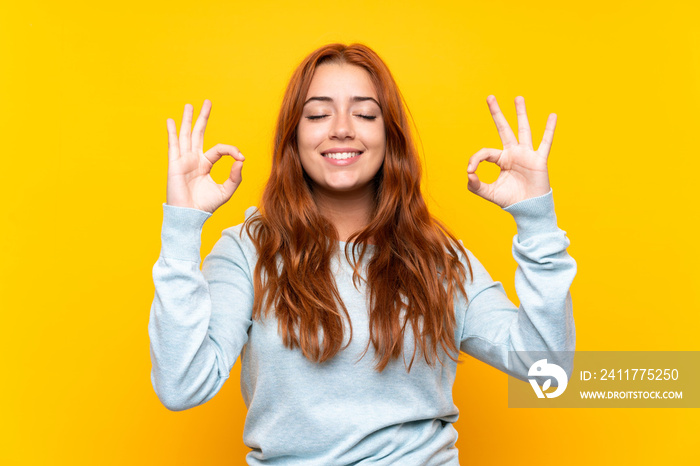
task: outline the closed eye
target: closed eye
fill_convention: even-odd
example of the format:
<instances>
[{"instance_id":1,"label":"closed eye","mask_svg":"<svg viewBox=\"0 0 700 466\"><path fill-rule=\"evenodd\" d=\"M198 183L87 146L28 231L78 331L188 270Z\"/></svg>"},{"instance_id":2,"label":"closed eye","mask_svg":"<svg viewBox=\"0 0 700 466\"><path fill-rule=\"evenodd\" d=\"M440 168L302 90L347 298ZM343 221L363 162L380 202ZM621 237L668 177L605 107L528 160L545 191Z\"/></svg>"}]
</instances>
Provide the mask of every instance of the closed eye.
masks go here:
<instances>
[{"instance_id":1,"label":"closed eye","mask_svg":"<svg viewBox=\"0 0 700 466\"><path fill-rule=\"evenodd\" d=\"M305 117L309 120L319 120L323 118L330 116L326 114L322 114L324 115L312 115ZM355 116L368 120L374 120L377 118L376 116L360 114L355 115Z\"/></svg>"}]
</instances>

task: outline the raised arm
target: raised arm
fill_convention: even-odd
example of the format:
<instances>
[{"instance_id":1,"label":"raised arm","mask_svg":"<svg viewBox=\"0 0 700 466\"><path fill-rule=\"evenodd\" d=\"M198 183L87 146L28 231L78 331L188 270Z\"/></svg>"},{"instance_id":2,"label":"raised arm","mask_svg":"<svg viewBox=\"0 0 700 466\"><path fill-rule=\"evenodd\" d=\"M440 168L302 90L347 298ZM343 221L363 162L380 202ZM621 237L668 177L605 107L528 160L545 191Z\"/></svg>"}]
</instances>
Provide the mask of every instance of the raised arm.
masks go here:
<instances>
[{"instance_id":1,"label":"raised arm","mask_svg":"<svg viewBox=\"0 0 700 466\"><path fill-rule=\"evenodd\" d=\"M575 348L575 329L569 289L576 273L576 263L566 251L569 241L564 231L558 228L548 174L547 164L556 124L556 115L550 113L542 141L537 150L533 149L531 135L523 97L517 97L515 101L518 124L518 140L511 129L501 111L494 96L488 96L487 103L503 144L503 149L483 148L471 157L468 164L469 190L501 207L515 217L517 233L513 240L512 253L518 265L515 276L515 287L521 304L518 308L507 297L500 282L494 282L481 264L469 253L475 280L468 287L468 304L465 311L460 344L463 351L503 371L520 378L526 379L530 361L516 357L509 361L509 351L547 351L562 364L567 372L571 371L571 360L559 352L573 352ZM475 172L481 161L496 163L501 170L498 178L492 185L481 182Z\"/></svg>"},{"instance_id":2,"label":"raised arm","mask_svg":"<svg viewBox=\"0 0 700 466\"><path fill-rule=\"evenodd\" d=\"M235 228L227 229L204 262L200 272L200 251L202 227L213 211L230 198L240 182L241 159L234 163L229 180L223 185L216 185L209 175L212 164L227 152L237 158L241 154L232 146L218 145L206 153L201 152L203 134L211 103L206 100L191 136L191 106L186 106L179 141L175 135L174 121L168 120L169 149L168 202L163 205L162 245L160 255L153 269L155 295L151 308L148 328L152 365L151 378L153 386L161 402L170 410L184 410L201 404L212 398L221 388L247 340L247 332L251 322L253 294L247 259Z\"/></svg>"},{"instance_id":3,"label":"raised arm","mask_svg":"<svg viewBox=\"0 0 700 466\"><path fill-rule=\"evenodd\" d=\"M152 365L151 377L153 386L161 402L170 410L179 411L200 405L211 399L222 387L248 338L247 332L252 322L253 287L249 277L248 262L236 233L238 228L227 229L206 258L200 271L200 237L202 225L210 214L194 209L174 207L164 204L161 254L153 268L155 295L151 308L148 328Z\"/></svg>"},{"instance_id":4,"label":"raised arm","mask_svg":"<svg viewBox=\"0 0 700 466\"><path fill-rule=\"evenodd\" d=\"M501 283L493 280L479 261L469 252L474 279L467 288L468 300L464 316L460 346L462 351L507 373L524 380L532 360L526 355L513 353L515 357L509 360L509 351L531 352L536 351L545 351L570 374L572 369L569 357L574 350L576 337L571 297L569 289L577 271L576 261L565 251L569 244L566 233L557 227L551 191L543 196L519 202L505 209L512 214L516 222L518 232L512 243L512 254L518 265L515 275L515 287L521 306L515 306L508 298Z\"/></svg>"}]
</instances>

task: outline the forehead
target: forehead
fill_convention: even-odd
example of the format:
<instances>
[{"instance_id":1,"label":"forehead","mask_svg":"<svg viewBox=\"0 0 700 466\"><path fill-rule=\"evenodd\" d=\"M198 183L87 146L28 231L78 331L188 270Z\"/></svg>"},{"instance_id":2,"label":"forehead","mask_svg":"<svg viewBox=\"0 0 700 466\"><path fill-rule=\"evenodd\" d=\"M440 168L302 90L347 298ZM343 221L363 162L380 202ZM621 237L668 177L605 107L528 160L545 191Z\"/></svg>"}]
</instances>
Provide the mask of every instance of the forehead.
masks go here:
<instances>
[{"instance_id":1,"label":"forehead","mask_svg":"<svg viewBox=\"0 0 700 466\"><path fill-rule=\"evenodd\" d=\"M306 99L317 96L326 96L338 100L359 96L364 97L372 97L377 99L377 93L369 74L365 69L355 65L345 64L324 64L317 67L313 77L307 94Z\"/></svg>"}]
</instances>

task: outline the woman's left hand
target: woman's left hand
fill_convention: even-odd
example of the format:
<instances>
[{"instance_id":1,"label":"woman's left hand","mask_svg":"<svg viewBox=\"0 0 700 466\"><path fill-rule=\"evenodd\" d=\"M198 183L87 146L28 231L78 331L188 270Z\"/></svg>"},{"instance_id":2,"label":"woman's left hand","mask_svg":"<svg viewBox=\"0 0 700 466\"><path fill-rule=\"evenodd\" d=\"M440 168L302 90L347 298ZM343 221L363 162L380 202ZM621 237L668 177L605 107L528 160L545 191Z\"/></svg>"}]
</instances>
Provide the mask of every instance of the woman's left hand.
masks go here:
<instances>
[{"instance_id":1,"label":"woman's left hand","mask_svg":"<svg viewBox=\"0 0 700 466\"><path fill-rule=\"evenodd\" d=\"M518 121L518 140L515 136L499 107L494 95L487 96L487 102L503 145L503 150L487 148L481 149L470 158L468 164L468 190L498 205L503 208L523 200L547 194L550 190L547 163L556 124L557 114L549 114L542 140L537 150L533 149L532 140L523 97L519 96L515 99L516 112ZM481 182L475 172L479 164L484 160L498 165L500 173L496 181L490 184Z\"/></svg>"}]
</instances>

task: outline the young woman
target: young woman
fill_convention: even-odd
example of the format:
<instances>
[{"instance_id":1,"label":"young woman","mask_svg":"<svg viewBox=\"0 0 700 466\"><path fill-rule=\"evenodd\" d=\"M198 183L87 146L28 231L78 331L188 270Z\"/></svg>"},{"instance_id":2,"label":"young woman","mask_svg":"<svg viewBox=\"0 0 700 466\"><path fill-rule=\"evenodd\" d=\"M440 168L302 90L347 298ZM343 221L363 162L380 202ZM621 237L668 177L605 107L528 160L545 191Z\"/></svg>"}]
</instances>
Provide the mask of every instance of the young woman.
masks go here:
<instances>
[{"instance_id":1,"label":"young woman","mask_svg":"<svg viewBox=\"0 0 700 466\"><path fill-rule=\"evenodd\" d=\"M331 44L314 51L299 65L288 86L277 123L272 169L259 209L248 208L245 223L226 229L200 268L200 233L206 219L233 195L240 183L244 157L236 147L220 144L203 153L203 137L212 103L205 101L192 131L193 107L186 104L178 139L174 120L168 119L169 163L161 254L152 272L156 289L149 322L153 386L164 406L179 411L205 403L221 389L239 355L241 362L241 388L248 410L244 433L248 464L323 465L372 464L429 465L458 464L455 422L459 413L451 397L460 350L518 378L527 377L527 362L509 358L509 351L574 351L575 333L569 289L577 268L567 251L568 239L557 226L546 167L557 116L550 115L541 144L534 150L522 97L516 98L518 140L491 95L487 100L504 149L482 149L468 160L468 189L503 208L514 217L518 230L513 242L519 309L508 300L500 283L494 282L479 261L429 213L420 191L420 165L400 93L385 63L367 46ZM209 175L212 165L225 155L235 158L229 180L218 186ZM481 183L474 171L481 161L495 162L502 171L494 184Z\"/></svg>"}]
</instances>

